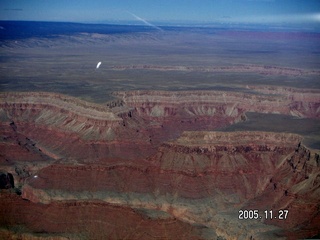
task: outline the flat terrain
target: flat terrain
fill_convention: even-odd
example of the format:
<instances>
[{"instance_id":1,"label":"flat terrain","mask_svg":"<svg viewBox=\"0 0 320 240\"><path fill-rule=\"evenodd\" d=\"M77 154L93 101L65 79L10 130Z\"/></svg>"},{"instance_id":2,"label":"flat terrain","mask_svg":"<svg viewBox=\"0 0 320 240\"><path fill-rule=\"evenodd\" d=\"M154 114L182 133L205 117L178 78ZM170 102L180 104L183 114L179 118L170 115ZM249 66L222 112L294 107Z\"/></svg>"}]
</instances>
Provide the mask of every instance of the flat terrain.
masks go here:
<instances>
[{"instance_id":1,"label":"flat terrain","mask_svg":"<svg viewBox=\"0 0 320 240\"><path fill-rule=\"evenodd\" d=\"M33 28L34 35L24 37L22 28L20 39L9 33L1 41L0 87L2 91L46 91L62 93L101 103L110 99L109 93L115 91L144 89L151 90L211 90L220 89L241 90L247 85L272 85L289 86L303 88L320 88L319 80L319 72L311 74L310 71L320 71L320 59L318 50L320 46L320 34L253 30L249 31L234 29L187 28L167 27L162 32L136 27L126 28L120 33L114 32L114 28L106 26L98 28L93 26L77 27L64 26L71 32L53 30L53 36L41 32L42 28L46 29L46 25ZM246 65L282 67L306 71L302 74L267 74L256 71L244 71ZM198 71L197 67L208 68L225 67L240 66L237 71ZM176 67L175 70L165 71L160 68L160 67ZM99 69L94 69L99 61L103 62ZM156 68L140 68L145 65L150 66L156 66ZM9 26L4 25L2 31L8 31ZM180 69L177 67L191 67L191 70Z\"/></svg>"}]
</instances>

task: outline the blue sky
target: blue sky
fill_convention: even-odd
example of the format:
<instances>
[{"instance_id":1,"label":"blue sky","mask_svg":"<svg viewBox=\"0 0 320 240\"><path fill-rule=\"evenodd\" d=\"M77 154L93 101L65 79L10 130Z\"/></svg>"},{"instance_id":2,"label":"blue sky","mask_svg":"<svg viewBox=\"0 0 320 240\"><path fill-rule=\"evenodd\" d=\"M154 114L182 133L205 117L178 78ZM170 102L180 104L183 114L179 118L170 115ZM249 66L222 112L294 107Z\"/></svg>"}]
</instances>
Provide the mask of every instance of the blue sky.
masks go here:
<instances>
[{"instance_id":1,"label":"blue sky","mask_svg":"<svg viewBox=\"0 0 320 240\"><path fill-rule=\"evenodd\" d=\"M0 20L25 20L48 21L96 22L133 21L144 23L140 20L142 19L152 22L170 22L203 23L216 22L239 23L286 23L297 24L303 23L320 24L320 0L90 0L0 0Z\"/></svg>"}]
</instances>

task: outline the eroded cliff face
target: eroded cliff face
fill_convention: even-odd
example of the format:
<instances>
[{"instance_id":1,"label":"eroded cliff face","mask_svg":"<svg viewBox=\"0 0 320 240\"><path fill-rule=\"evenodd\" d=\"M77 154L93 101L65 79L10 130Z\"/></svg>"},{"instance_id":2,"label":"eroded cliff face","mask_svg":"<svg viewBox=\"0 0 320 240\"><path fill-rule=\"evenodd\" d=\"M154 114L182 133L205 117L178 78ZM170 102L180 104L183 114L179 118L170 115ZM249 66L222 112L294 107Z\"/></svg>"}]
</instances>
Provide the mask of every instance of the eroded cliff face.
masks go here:
<instances>
[{"instance_id":1,"label":"eroded cliff face","mask_svg":"<svg viewBox=\"0 0 320 240\"><path fill-rule=\"evenodd\" d=\"M261 94L211 91L177 92L145 91L121 92L113 93L118 99L102 106L59 94L43 93L1 93L0 102L1 134L0 149L1 171L6 178L11 174L14 180L1 195L1 215L9 216L1 221L10 229L2 234L14 234L10 226L21 225L26 226L26 231L58 234L56 239L65 237L62 233L74 234L85 225L89 226L80 233L83 238L99 238L96 232L111 226L114 232L105 232L104 237L115 238L129 237L135 239L165 238L210 239L220 236L230 239L289 237L296 235L302 238L319 234L319 211L320 167L319 152L305 147L301 136L289 133L251 132L214 132L217 128L246 120L245 112L277 113L314 118L320 118L320 94L315 90L305 90L264 87L247 87ZM239 220L239 209L258 209L262 214L266 210L288 210L289 214L286 220L273 219ZM39 216L41 224L27 212L20 210L26 206L32 211L45 213ZM74 223L70 223L76 211L79 216ZM171 225L181 230L181 235L171 229ZM69 212L69 204L74 204L74 213ZM158 229L149 233L146 228ZM132 229L124 234L123 228ZM57 209L59 217L53 214ZM164 226L160 230L156 226Z\"/></svg>"},{"instance_id":2,"label":"eroded cliff face","mask_svg":"<svg viewBox=\"0 0 320 240\"><path fill-rule=\"evenodd\" d=\"M180 116L189 115L200 115L213 116L221 114L225 117L231 116L236 116L244 112L277 113L287 114L302 117L320 118L320 99L318 90L300 90L291 88L271 87L260 87L248 86L248 90L253 90L259 94L249 93L245 93L218 91L184 91L176 92L144 91L118 92L113 94L130 106L133 106L142 114L155 117L164 117L170 115L176 115Z\"/></svg>"},{"instance_id":3,"label":"eroded cliff face","mask_svg":"<svg viewBox=\"0 0 320 240\"><path fill-rule=\"evenodd\" d=\"M246 65L242 65L238 64L233 66L208 66L204 67L202 66L176 66L154 65L131 65L113 66L112 69L118 70L122 70L135 69L133 70L141 69L145 69L159 71L183 71L190 72L194 71L201 72L248 72L258 73L264 75L275 75L296 76L316 74L319 74L319 71L315 70L308 70L295 68L281 67L277 66L257 65L248 64Z\"/></svg>"},{"instance_id":4,"label":"eroded cliff face","mask_svg":"<svg viewBox=\"0 0 320 240\"><path fill-rule=\"evenodd\" d=\"M59 201L50 203L46 205L38 204L23 200L17 196L6 194L2 194L0 211L3 218L0 219L1 226L7 225L18 224L22 230L32 231L34 233L21 233L18 228L9 228L10 231L2 231L0 236L7 236L7 239L14 239L14 235L21 239L85 239L160 239L173 238L177 237L183 239L201 239L201 231L195 227L174 218L170 216L165 218L153 219L143 214L138 211L125 206L118 206L99 201L69 201L63 202Z\"/></svg>"},{"instance_id":5,"label":"eroded cliff face","mask_svg":"<svg viewBox=\"0 0 320 240\"><path fill-rule=\"evenodd\" d=\"M56 201L86 201L95 199L122 206L129 206L134 209L146 209L166 212L177 219L190 224L200 224L208 229L213 229L215 233L228 239L246 239L252 236L259 239L269 238L271 236L288 236L298 234L303 237L309 234L317 234L317 221L319 217L318 202L320 182L318 180L320 172L318 154L307 149L300 143L302 137L292 134L256 132L237 132L233 133L209 132L186 132L176 140L165 143L158 148L158 152L147 160L151 163L139 166L118 165L108 166L65 163L56 163L41 169L37 172L37 178L32 177L28 179L22 189L22 197L36 203L42 203L49 204ZM284 208L290 212L287 220L239 220L239 209L258 209L263 216L265 210L278 211ZM288 232L282 232L274 226L279 226Z\"/></svg>"}]
</instances>

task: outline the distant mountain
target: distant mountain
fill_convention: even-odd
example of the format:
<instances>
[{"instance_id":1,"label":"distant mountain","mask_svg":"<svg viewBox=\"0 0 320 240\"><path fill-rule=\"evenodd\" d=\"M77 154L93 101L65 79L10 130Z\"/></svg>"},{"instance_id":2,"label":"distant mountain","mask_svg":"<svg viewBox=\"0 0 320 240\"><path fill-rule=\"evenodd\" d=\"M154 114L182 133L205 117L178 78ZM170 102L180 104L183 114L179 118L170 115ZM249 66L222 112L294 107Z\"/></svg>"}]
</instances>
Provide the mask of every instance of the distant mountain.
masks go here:
<instances>
[{"instance_id":1,"label":"distant mountain","mask_svg":"<svg viewBox=\"0 0 320 240\"><path fill-rule=\"evenodd\" d=\"M111 34L125 33L140 32L144 32L155 31L152 27L148 26L132 25L126 25L104 24L84 24L80 23L60 22L46 22L24 21L0 21L0 40L9 40L22 39L34 37L39 37L50 38L55 37L59 35L70 35L78 33L88 33Z\"/></svg>"}]
</instances>

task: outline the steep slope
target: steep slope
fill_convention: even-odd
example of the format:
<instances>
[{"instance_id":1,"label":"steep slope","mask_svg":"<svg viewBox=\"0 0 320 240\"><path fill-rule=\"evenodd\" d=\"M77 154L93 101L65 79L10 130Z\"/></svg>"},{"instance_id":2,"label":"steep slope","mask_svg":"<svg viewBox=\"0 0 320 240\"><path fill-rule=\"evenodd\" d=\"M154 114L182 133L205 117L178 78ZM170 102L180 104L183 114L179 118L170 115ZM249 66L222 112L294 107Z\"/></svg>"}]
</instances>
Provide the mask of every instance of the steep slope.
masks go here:
<instances>
[{"instance_id":1,"label":"steep slope","mask_svg":"<svg viewBox=\"0 0 320 240\"><path fill-rule=\"evenodd\" d=\"M114 165L108 167L89 165L54 164L44 168L37 172L37 178L31 178L27 181L22 190L22 196L34 202L50 203L51 201L67 199L73 200L98 199L111 203L130 206L134 208L141 208L165 211L177 218L190 223L197 223L212 229L221 236L232 238L240 237L244 239L252 236L263 239L277 229L263 224L263 222L289 230L289 233L277 233L284 235L299 232L302 237L318 233L316 221L319 217L318 203L320 182L318 180L320 172L319 163L319 153L311 152L300 144L301 139L298 135L260 132L236 132L232 133L210 132L185 132L181 137L174 141L165 143L158 149L158 153L149 158L150 163L144 166L136 167ZM239 209L258 209L263 217L261 220L239 220ZM276 212L283 209L288 210L290 215L284 220L269 220L264 218L264 210L271 210ZM309 228L306 232L300 233L302 228ZM231 228L235 230L224 231ZM304 206L309 206L306 210Z\"/></svg>"},{"instance_id":2,"label":"steep slope","mask_svg":"<svg viewBox=\"0 0 320 240\"><path fill-rule=\"evenodd\" d=\"M175 92L151 91L115 92L116 100L101 105L90 103L68 96L50 93L0 93L0 144L1 178L5 189L1 193L1 215L9 217L3 219L3 225L8 227L2 234L14 234L11 227L21 224L31 231L56 234L56 238L65 237L62 233L75 234L84 225L88 225L81 236L95 236L96 226L103 228L111 225L115 232L105 233L112 238L122 236L121 228L137 229L138 235L122 235L135 238L161 237L170 239L176 233L170 228L165 227L153 234L143 229L160 225L163 217L163 223L181 229L181 237L193 239L224 237L230 239L247 239L251 237L263 239L285 236L311 237L318 234L320 183L319 152L305 147L301 136L289 133L255 132L214 132L213 130L241 121L246 121L245 112L276 113L320 119L320 95L318 90L301 90L288 88L256 87L248 86L249 93L214 91ZM286 220L264 219L264 210L284 210L290 211ZM249 220L239 220L240 209L255 209L260 211L261 219ZM80 220L70 224L69 204L75 204ZM44 212L39 221L21 210L27 206L37 212ZM51 212L59 209L61 220ZM19 219L17 213L22 211L23 218ZM120 217L115 209L122 211ZM125 222L116 227L118 221ZM170 225L173 218L176 225ZM133 217L124 218L128 214ZM182 233L189 228L187 234Z\"/></svg>"}]
</instances>

